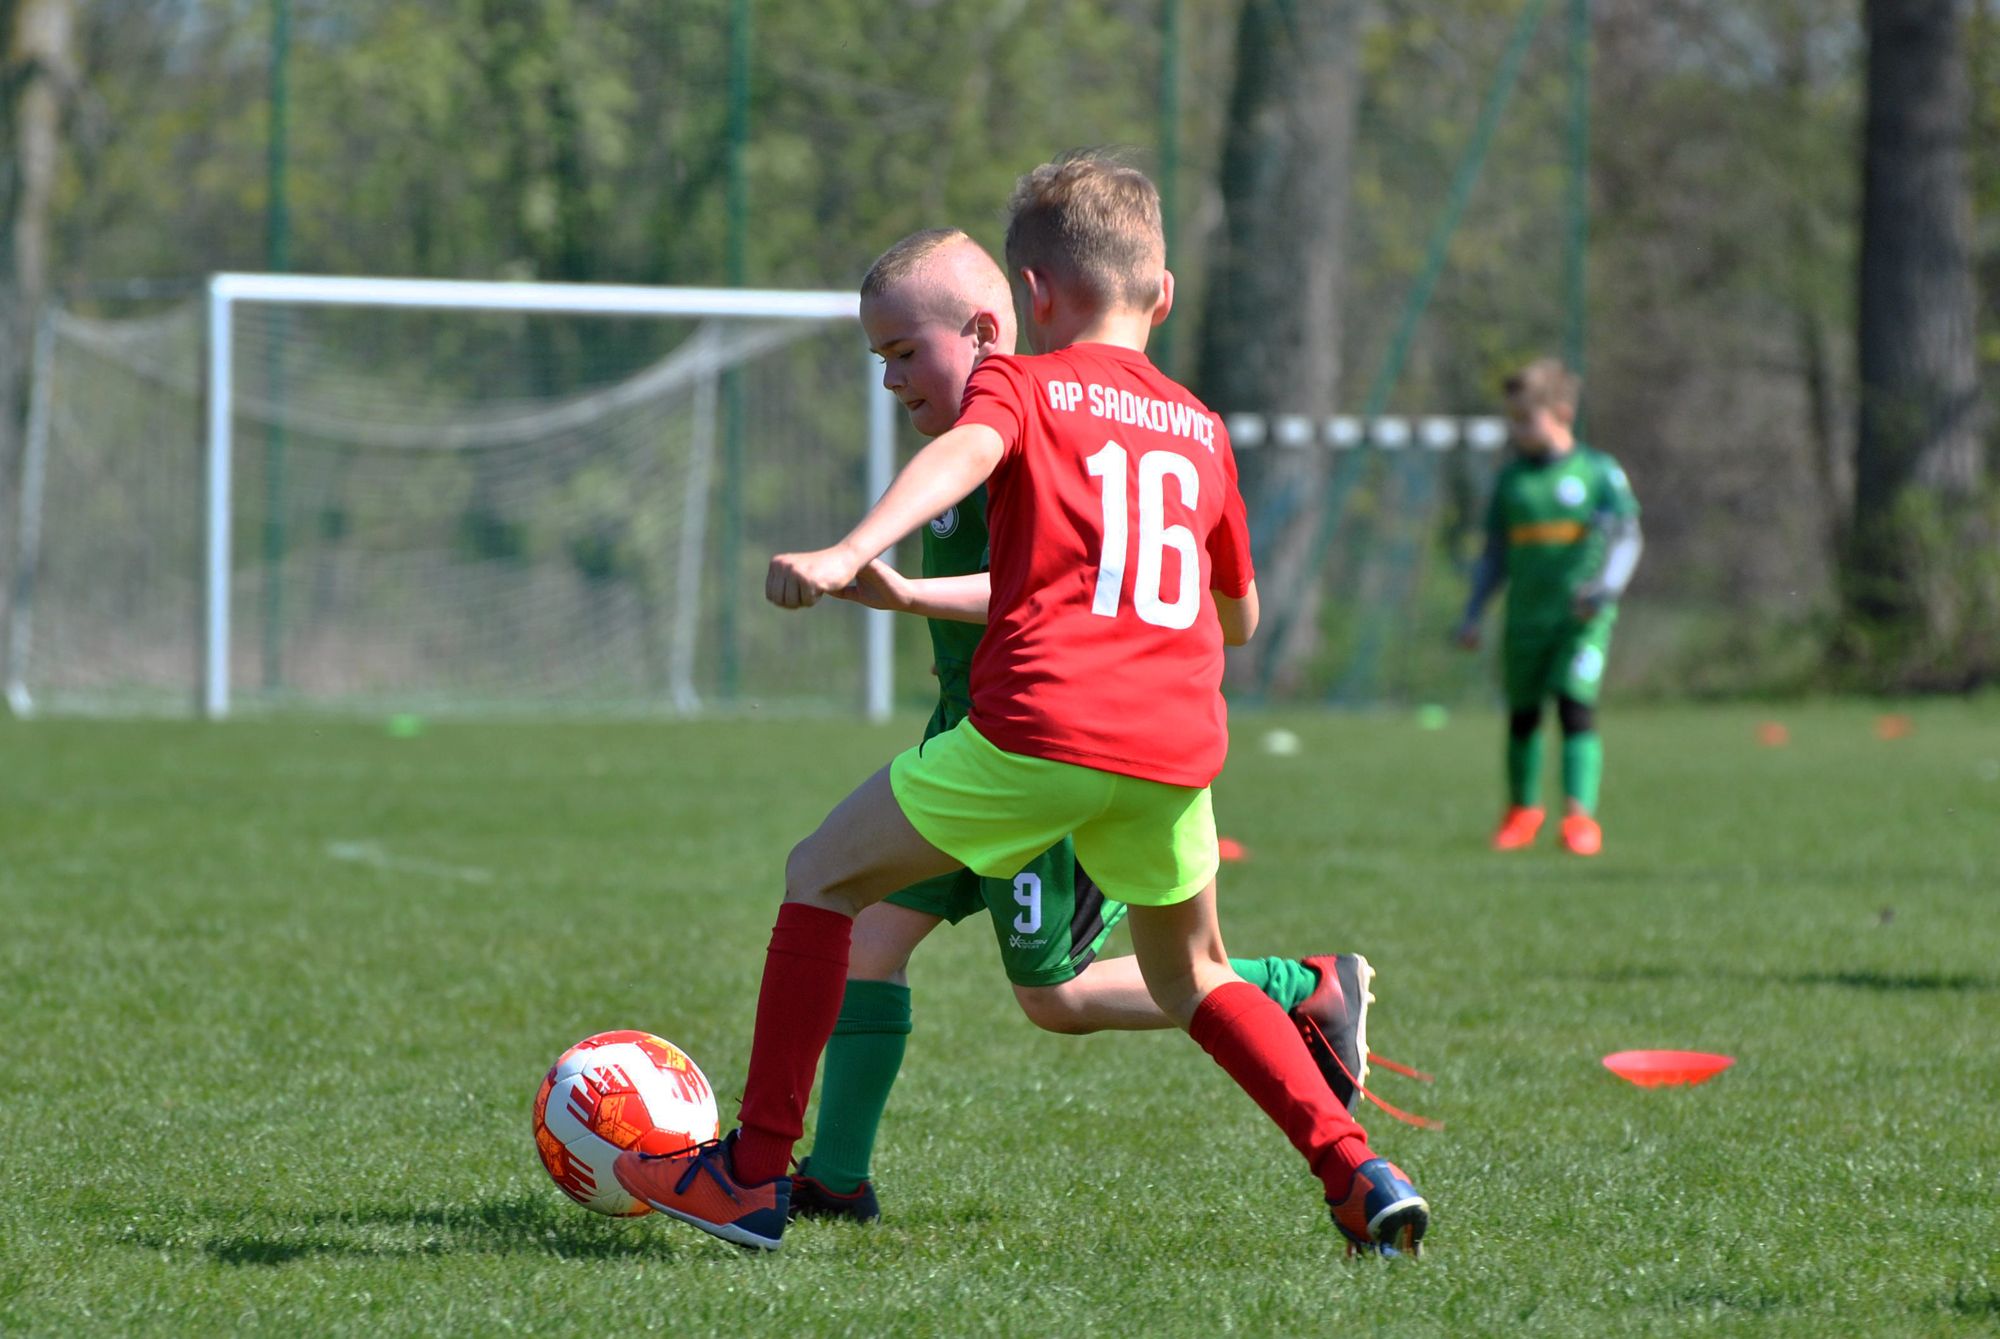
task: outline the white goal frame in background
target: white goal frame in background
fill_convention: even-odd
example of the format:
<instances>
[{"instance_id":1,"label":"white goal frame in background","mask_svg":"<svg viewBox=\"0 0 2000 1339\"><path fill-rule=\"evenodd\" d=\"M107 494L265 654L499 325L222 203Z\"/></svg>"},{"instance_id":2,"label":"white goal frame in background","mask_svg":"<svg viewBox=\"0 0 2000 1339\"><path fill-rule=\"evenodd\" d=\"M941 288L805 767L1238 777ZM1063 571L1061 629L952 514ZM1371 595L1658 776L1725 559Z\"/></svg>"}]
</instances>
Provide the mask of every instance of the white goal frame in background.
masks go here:
<instances>
[{"instance_id":1,"label":"white goal frame in background","mask_svg":"<svg viewBox=\"0 0 2000 1339\"><path fill-rule=\"evenodd\" d=\"M229 679L232 487L234 412L232 314L237 304L258 303L639 317L729 317L805 321L858 320L859 298L854 292L762 290L224 273L210 277L207 296L206 541L199 704L203 717L216 721L229 715L231 690ZM868 404L866 486L871 500L886 491L895 471L895 398L881 386L871 359L858 359ZM866 609L863 702L868 720L883 721L891 711L894 614Z\"/></svg>"}]
</instances>

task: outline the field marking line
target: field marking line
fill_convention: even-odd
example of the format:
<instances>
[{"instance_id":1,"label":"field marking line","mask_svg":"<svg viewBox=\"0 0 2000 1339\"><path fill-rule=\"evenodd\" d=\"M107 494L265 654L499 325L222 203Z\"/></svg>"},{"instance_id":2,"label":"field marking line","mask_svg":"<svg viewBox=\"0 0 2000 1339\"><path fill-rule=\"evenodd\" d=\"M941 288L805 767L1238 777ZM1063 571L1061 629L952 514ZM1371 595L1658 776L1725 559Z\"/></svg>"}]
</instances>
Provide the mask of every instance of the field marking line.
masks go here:
<instances>
[{"instance_id":1,"label":"field marking line","mask_svg":"<svg viewBox=\"0 0 2000 1339\"><path fill-rule=\"evenodd\" d=\"M371 841L330 841L324 851L332 859L365 865L385 871L426 875L472 883L490 883L494 877L493 872L485 868L453 865L412 857L395 855L384 849L380 843Z\"/></svg>"}]
</instances>

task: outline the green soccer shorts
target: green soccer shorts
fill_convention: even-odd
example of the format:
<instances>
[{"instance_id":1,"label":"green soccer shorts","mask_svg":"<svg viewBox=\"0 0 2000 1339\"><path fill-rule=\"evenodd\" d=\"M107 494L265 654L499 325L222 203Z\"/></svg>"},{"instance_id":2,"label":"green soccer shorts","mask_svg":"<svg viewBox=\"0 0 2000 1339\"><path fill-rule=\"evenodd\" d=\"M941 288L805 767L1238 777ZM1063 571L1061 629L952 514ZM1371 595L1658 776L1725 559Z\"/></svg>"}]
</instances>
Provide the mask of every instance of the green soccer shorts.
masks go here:
<instances>
[{"instance_id":1,"label":"green soccer shorts","mask_svg":"<svg viewBox=\"0 0 2000 1339\"><path fill-rule=\"evenodd\" d=\"M1586 706L1595 705L1599 695L1616 617L1616 607L1604 607L1586 623L1571 623L1547 629L1507 629L1502 643L1506 701L1511 712L1537 708L1550 697L1567 697Z\"/></svg>"},{"instance_id":2,"label":"green soccer shorts","mask_svg":"<svg viewBox=\"0 0 2000 1339\"><path fill-rule=\"evenodd\" d=\"M887 900L897 906L939 917L954 924L983 910L989 913L1008 980L1021 987L1056 986L1075 978L1096 958L1109 936L1126 915L1127 905L1107 898L1076 862L1072 845L1066 838L1011 878L983 878L966 869L928 880L890 896Z\"/></svg>"}]
</instances>

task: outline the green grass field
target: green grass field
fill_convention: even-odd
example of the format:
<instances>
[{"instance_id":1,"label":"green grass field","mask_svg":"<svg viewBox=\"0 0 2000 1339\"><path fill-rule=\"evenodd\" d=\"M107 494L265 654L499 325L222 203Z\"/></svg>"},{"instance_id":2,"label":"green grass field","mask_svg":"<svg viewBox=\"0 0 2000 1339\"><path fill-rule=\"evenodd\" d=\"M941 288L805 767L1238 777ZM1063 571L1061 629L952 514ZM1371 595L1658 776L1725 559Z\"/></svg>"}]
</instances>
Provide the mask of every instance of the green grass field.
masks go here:
<instances>
[{"instance_id":1,"label":"green grass field","mask_svg":"<svg viewBox=\"0 0 2000 1339\"><path fill-rule=\"evenodd\" d=\"M1241 716L1217 811L1252 859L1224 869L1223 921L1236 953L1363 949L1379 966L1376 1048L1437 1073L1434 1088L1379 1074L1385 1096L1448 1122L1441 1133L1368 1122L1435 1205L1425 1261L1347 1263L1303 1164L1216 1068L1179 1034L1058 1038L1033 1031L1011 1003L984 925L939 934L912 969L918 1023L876 1168L888 1218L875 1229L799 1224L779 1257L751 1258L678 1225L596 1219L559 1196L533 1157L526 1107L545 1067L572 1040L609 1026L647 1027L690 1048L734 1112L783 853L836 798L918 728L738 721L682 725L439 725L410 740L358 723L0 725L0 1333L77 1333L1305 1335L1994 1334L2000 1313L2000 701L1915 706L1910 738L1877 740L1873 703L1609 711L1605 856L1585 863L1548 848L1504 859L1482 849L1497 803L1498 719L1477 714L1422 732L1403 717ZM1599 1066L1606 1051L1653 1046L1729 1051L1740 1063L1703 1088L1636 1090ZM1280 724L1304 738L1298 756L1267 756L1257 741ZM1788 748L1755 745L1764 716L1790 726Z\"/></svg>"}]
</instances>

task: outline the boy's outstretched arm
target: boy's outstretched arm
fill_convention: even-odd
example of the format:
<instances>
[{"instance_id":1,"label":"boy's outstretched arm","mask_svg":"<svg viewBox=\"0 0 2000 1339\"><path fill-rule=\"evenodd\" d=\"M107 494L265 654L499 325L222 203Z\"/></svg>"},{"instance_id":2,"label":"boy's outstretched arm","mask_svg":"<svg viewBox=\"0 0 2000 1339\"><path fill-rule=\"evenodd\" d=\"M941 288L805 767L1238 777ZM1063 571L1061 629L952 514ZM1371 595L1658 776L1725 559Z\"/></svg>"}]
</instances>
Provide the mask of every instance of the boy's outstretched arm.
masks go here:
<instances>
[{"instance_id":1,"label":"boy's outstretched arm","mask_svg":"<svg viewBox=\"0 0 2000 1339\"><path fill-rule=\"evenodd\" d=\"M1256 584L1253 579L1242 597L1230 597L1218 591L1212 593L1225 644L1231 646L1246 645L1254 634L1259 622L1260 608Z\"/></svg>"},{"instance_id":2,"label":"boy's outstretched arm","mask_svg":"<svg viewBox=\"0 0 2000 1339\"><path fill-rule=\"evenodd\" d=\"M987 623L991 588L990 572L931 578L908 578L877 558L862 567L853 585L829 592L832 596L871 608L916 615L927 618L981 624Z\"/></svg>"},{"instance_id":3,"label":"boy's outstretched arm","mask_svg":"<svg viewBox=\"0 0 2000 1339\"><path fill-rule=\"evenodd\" d=\"M1003 455L1004 445L998 433L983 424L965 424L947 431L922 449L905 467L863 519L840 543L822 550L775 555L767 572L767 600L786 608L810 607L826 594L850 586L868 560L885 551L922 524L962 500L990 476Z\"/></svg>"},{"instance_id":4,"label":"boy's outstretched arm","mask_svg":"<svg viewBox=\"0 0 2000 1339\"><path fill-rule=\"evenodd\" d=\"M1469 650L1478 648L1480 642L1480 618L1486 603L1506 582L1506 535L1496 524L1489 524L1487 542L1473 570L1471 590L1459 625L1454 635L1459 645Z\"/></svg>"}]
</instances>

